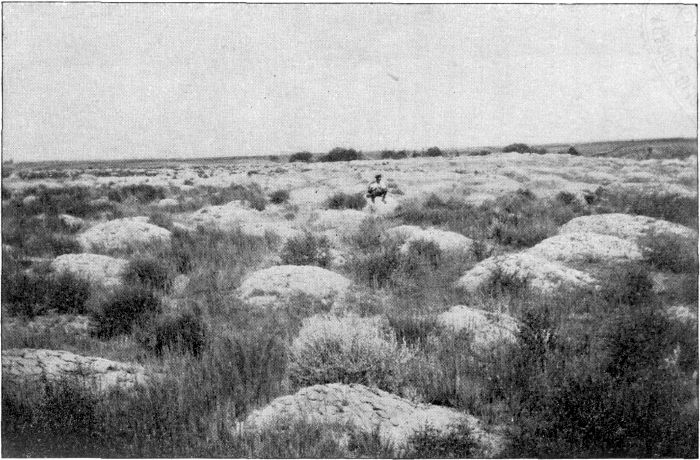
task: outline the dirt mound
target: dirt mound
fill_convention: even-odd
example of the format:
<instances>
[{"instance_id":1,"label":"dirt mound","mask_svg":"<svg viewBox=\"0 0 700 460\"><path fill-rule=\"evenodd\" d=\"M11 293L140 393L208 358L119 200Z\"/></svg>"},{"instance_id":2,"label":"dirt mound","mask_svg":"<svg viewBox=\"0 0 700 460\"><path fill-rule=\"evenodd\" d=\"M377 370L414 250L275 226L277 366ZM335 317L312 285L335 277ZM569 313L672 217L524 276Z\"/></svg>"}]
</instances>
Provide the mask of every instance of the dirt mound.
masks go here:
<instances>
[{"instance_id":1,"label":"dirt mound","mask_svg":"<svg viewBox=\"0 0 700 460\"><path fill-rule=\"evenodd\" d=\"M60 214L59 217L60 222L70 230L78 230L85 225L85 221L81 218L77 217L67 214Z\"/></svg>"},{"instance_id":2,"label":"dirt mound","mask_svg":"<svg viewBox=\"0 0 700 460\"><path fill-rule=\"evenodd\" d=\"M571 232L548 238L526 251L531 254L551 260L567 262L577 261L590 263L601 262L616 262L638 260L642 260L642 254L636 243L610 235L588 232Z\"/></svg>"},{"instance_id":3,"label":"dirt mound","mask_svg":"<svg viewBox=\"0 0 700 460\"><path fill-rule=\"evenodd\" d=\"M458 305L439 315L438 320L444 327L451 328L457 331L468 331L472 338L472 345L479 350L489 351L500 344L507 343L515 343L519 325L516 319L506 314L494 313L462 305Z\"/></svg>"},{"instance_id":4,"label":"dirt mound","mask_svg":"<svg viewBox=\"0 0 700 460\"><path fill-rule=\"evenodd\" d=\"M172 198L165 198L158 201L157 206L158 207L164 209L177 207L179 204L177 200Z\"/></svg>"},{"instance_id":5,"label":"dirt mound","mask_svg":"<svg viewBox=\"0 0 700 460\"><path fill-rule=\"evenodd\" d=\"M552 292L556 290L570 288L593 288L596 284L595 279L584 272L567 267L561 263L524 252L493 257L483 260L462 276L456 283L456 287L470 293L489 288L495 284L503 286L522 287L526 286L545 292Z\"/></svg>"},{"instance_id":6,"label":"dirt mound","mask_svg":"<svg viewBox=\"0 0 700 460\"><path fill-rule=\"evenodd\" d=\"M96 285L108 288L112 288L121 285L122 281L121 277L128 264L128 260L102 255L84 253L82 254L66 254L56 257L51 263L51 267L56 273L67 272L73 274L78 277L85 279Z\"/></svg>"},{"instance_id":7,"label":"dirt mound","mask_svg":"<svg viewBox=\"0 0 700 460\"><path fill-rule=\"evenodd\" d=\"M417 404L384 391L367 387L363 385L334 383L303 388L295 394L281 397L274 400L267 406L250 414L246 420L244 426L255 428L263 428L272 426L280 420L304 420L317 423L327 424L352 425L364 432L370 433L378 429L381 438L399 448L405 445L410 435L428 425L442 432L448 432L456 423L465 422L472 427L480 449L480 456L494 455L495 448L499 443L495 436L485 433L476 418L449 408L425 404Z\"/></svg>"},{"instance_id":8,"label":"dirt mound","mask_svg":"<svg viewBox=\"0 0 700 460\"><path fill-rule=\"evenodd\" d=\"M255 272L243 281L239 290L240 297L246 301L261 305L275 304L280 300L301 294L327 305L331 305L337 296L343 294L351 284L350 280L336 273L319 267L311 266L279 265Z\"/></svg>"},{"instance_id":9,"label":"dirt mound","mask_svg":"<svg viewBox=\"0 0 700 460\"><path fill-rule=\"evenodd\" d=\"M322 231L332 230L339 234L348 234L356 232L363 220L367 218L368 214L362 211L349 209L343 210L322 210L317 213L317 218L313 225L317 230Z\"/></svg>"},{"instance_id":10,"label":"dirt mound","mask_svg":"<svg viewBox=\"0 0 700 460\"><path fill-rule=\"evenodd\" d=\"M675 237L697 239L697 233L692 229L679 224L644 216L637 216L619 213L610 213L578 217L573 219L560 228L560 234L584 232L591 232L606 235L610 235L633 241L652 233L658 235L677 236Z\"/></svg>"},{"instance_id":11,"label":"dirt mound","mask_svg":"<svg viewBox=\"0 0 700 460\"><path fill-rule=\"evenodd\" d=\"M388 230L389 235L393 236L405 241L402 251L407 251L409 242L421 240L428 241L434 243L444 252L453 252L462 253L471 252L473 247L474 241L467 237L458 233L432 228L422 229L421 227L409 225L401 225Z\"/></svg>"},{"instance_id":12,"label":"dirt mound","mask_svg":"<svg viewBox=\"0 0 700 460\"><path fill-rule=\"evenodd\" d=\"M2 351L2 366L3 382L12 388L25 390L29 387L40 390L44 382L52 382L64 379L74 379L76 383L98 391L106 391L113 388L129 389L138 384L146 384L149 379L144 368L137 365L112 361L101 358L77 355L67 351L38 349L11 349Z\"/></svg>"},{"instance_id":13,"label":"dirt mound","mask_svg":"<svg viewBox=\"0 0 700 460\"><path fill-rule=\"evenodd\" d=\"M273 218L262 212L250 208L240 201L234 201L218 206L208 206L194 212L187 217L185 223L195 228L200 225L211 226L226 231L236 230L240 228L243 233L254 236L263 237L269 232L275 233L284 239L286 239L299 233L299 231L290 225L287 221Z\"/></svg>"},{"instance_id":14,"label":"dirt mound","mask_svg":"<svg viewBox=\"0 0 700 460\"><path fill-rule=\"evenodd\" d=\"M135 247L161 243L170 243L171 235L170 231L158 226L148 223L148 217L136 217L132 218L117 219L95 225L77 236L78 241L85 251L90 251L94 249L109 250L123 250Z\"/></svg>"}]
</instances>

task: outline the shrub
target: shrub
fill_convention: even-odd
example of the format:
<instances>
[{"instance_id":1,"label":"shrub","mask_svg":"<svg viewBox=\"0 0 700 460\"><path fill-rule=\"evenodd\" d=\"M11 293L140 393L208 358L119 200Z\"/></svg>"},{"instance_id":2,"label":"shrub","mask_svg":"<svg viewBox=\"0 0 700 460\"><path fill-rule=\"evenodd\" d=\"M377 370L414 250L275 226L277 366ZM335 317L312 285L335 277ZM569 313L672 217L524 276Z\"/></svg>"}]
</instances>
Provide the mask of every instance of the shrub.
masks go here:
<instances>
[{"instance_id":1,"label":"shrub","mask_svg":"<svg viewBox=\"0 0 700 460\"><path fill-rule=\"evenodd\" d=\"M435 157L442 156L444 155L442 151L437 147L432 147L428 149L427 149L424 154L425 157Z\"/></svg>"},{"instance_id":2,"label":"shrub","mask_svg":"<svg viewBox=\"0 0 700 460\"><path fill-rule=\"evenodd\" d=\"M465 421L452 426L448 431L441 431L429 425L414 433L409 437L407 442L408 446L407 458L472 458L478 446L469 423Z\"/></svg>"},{"instance_id":3,"label":"shrub","mask_svg":"<svg viewBox=\"0 0 700 460\"><path fill-rule=\"evenodd\" d=\"M311 162L313 158L313 155L309 152L303 151L305 152L299 152L292 154L289 158L289 162Z\"/></svg>"},{"instance_id":4,"label":"shrub","mask_svg":"<svg viewBox=\"0 0 700 460\"><path fill-rule=\"evenodd\" d=\"M401 269L404 273L419 276L423 275L426 271L434 270L439 266L442 257L442 253L438 245L432 241L418 240L408 242L407 249L401 258Z\"/></svg>"},{"instance_id":5,"label":"shrub","mask_svg":"<svg viewBox=\"0 0 700 460\"><path fill-rule=\"evenodd\" d=\"M124 282L129 285L140 284L147 288L164 290L170 287L172 280L170 267L164 261L151 258L139 258L130 262L123 275Z\"/></svg>"},{"instance_id":6,"label":"shrub","mask_svg":"<svg viewBox=\"0 0 700 460\"><path fill-rule=\"evenodd\" d=\"M380 224L380 220L374 217L367 217L361 222L357 232L351 235L351 243L360 250L364 252L372 251L380 246L385 238L385 235Z\"/></svg>"},{"instance_id":7,"label":"shrub","mask_svg":"<svg viewBox=\"0 0 700 460\"><path fill-rule=\"evenodd\" d=\"M47 286L46 301L46 307L49 309L55 309L58 313L77 314L84 314L87 310L86 305L89 298L91 290L89 282L74 275L68 272L63 272L50 281Z\"/></svg>"},{"instance_id":8,"label":"shrub","mask_svg":"<svg viewBox=\"0 0 700 460\"><path fill-rule=\"evenodd\" d=\"M304 233L306 234L289 238L285 244L281 254L282 263L292 265L315 265L321 267L325 267L329 266L331 261L330 246L330 242L326 236L316 236L309 232Z\"/></svg>"},{"instance_id":9,"label":"shrub","mask_svg":"<svg viewBox=\"0 0 700 460\"><path fill-rule=\"evenodd\" d=\"M515 143L507 146L503 148L503 152L508 152L527 153L531 152L531 148L527 144L519 143Z\"/></svg>"},{"instance_id":10,"label":"shrub","mask_svg":"<svg viewBox=\"0 0 700 460\"><path fill-rule=\"evenodd\" d=\"M510 402L515 418L511 447L506 456L529 457L571 456L576 457L693 457L697 455L697 412L685 409L686 402L694 397L695 382L690 383L669 360L679 339L676 330L652 302L642 305L618 307L601 327L601 320L568 328L567 332L541 317L530 316L520 334L517 347L513 350L506 380L512 385L506 391L513 396ZM694 337L692 354L697 352L697 341Z\"/></svg>"},{"instance_id":11,"label":"shrub","mask_svg":"<svg viewBox=\"0 0 700 460\"><path fill-rule=\"evenodd\" d=\"M401 260L398 246L395 242L387 241L375 250L368 253L361 253L353 254L347 264L348 269L353 273L355 278L364 282L369 286L374 288L385 287L391 284L394 272L399 268Z\"/></svg>"},{"instance_id":12,"label":"shrub","mask_svg":"<svg viewBox=\"0 0 700 460\"><path fill-rule=\"evenodd\" d=\"M336 147L320 158L319 157L319 161L326 162L350 161L363 159L360 153L353 149L348 149L344 148Z\"/></svg>"},{"instance_id":13,"label":"shrub","mask_svg":"<svg viewBox=\"0 0 700 460\"><path fill-rule=\"evenodd\" d=\"M670 271L677 273L693 273L697 274L698 267L697 246L697 241L693 238L683 238L675 235L661 234L652 234L640 240L640 245L643 249L643 254L646 261L659 270Z\"/></svg>"},{"instance_id":14,"label":"shrub","mask_svg":"<svg viewBox=\"0 0 700 460\"><path fill-rule=\"evenodd\" d=\"M598 212L620 212L662 219L682 224L692 228L698 228L698 198L659 191L644 192L639 190L619 189L610 190L602 187L595 191L598 204Z\"/></svg>"},{"instance_id":15,"label":"shrub","mask_svg":"<svg viewBox=\"0 0 700 460\"><path fill-rule=\"evenodd\" d=\"M647 303L651 300L653 295L652 290L653 285L649 275L648 269L639 263L631 263L617 268L609 275L607 280L601 289L601 296L609 303L613 305L641 305Z\"/></svg>"},{"instance_id":16,"label":"shrub","mask_svg":"<svg viewBox=\"0 0 700 460\"><path fill-rule=\"evenodd\" d=\"M366 199L363 193L349 194L339 192L328 198L326 205L328 209L351 209L362 210L366 205Z\"/></svg>"},{"instance_id":17,"label":"shrub","mask_svg":"<svg viewBox=\"0 0 700 460\"><path fill-rule=\"evenodd\" d=\"M127 287L115 292L99 311L94 313L97 325L96 332L99 337L106 338L129 333L135 323L144 323L160 312L160 301L153 292L143 287Z\"/></svg>"},{"instance_id":18,"label":"shrub","mask_svg":"<svg viewBox=\"0 0 700 460\"><path fill-rule=\"evenodd\" d=\"M199 356L206 344L206 325L203 320L201 314L198 310L188 310L176 315L164 315L151 322L140 335L140 341L145 347L159 356L167 350L179 353L188 353L194 356Z\"/></svg>"},{"instance_id":19,"label":"shrub","mask_svg":"<svg viewBox=\"0 0 700 460\"><path fill-rule=\"evenodd\" d=\"M259 211L264 211L267 201L262 189L259 184L254 183L246 186L236 184L232 184L228 187L220 189L209 188L210 200L213 205L221 205L236 200L248 202L251 207Z\"/></svg>"},{"instance_id":20,"label":"shrub","mask_svg":"<svg viewBox=\"0 0 700 460\"><path fill-rule=\"evenodd\" d=\"M281 189L274 191L270 196L270 201L275 204L281 204L285 203L289 200L290 196L290 194L288 190Z\"/></svg>"},{"instance_id":21,"label":"shrub","mask_svg":"<svg viewBox=\"0 0 700 460\"><path fill-rule=\"evenodd\" d=\"M153 224L166 229L171 230L173 229L173 222L172 217L170 214L163 212L155 212L150 215L149 219L149 223Z\"/></svg>"},{"instance_id":22,"label":"shrub","mask_svg":"<svg viewBox=\"0 0 700 460\"><path fill-rule=\"evenodd\" d=\"M403 159L408 157L408 152L405 150L398 151L390 150L385 150L381 152L380 157L382 159Z\"/></svg>"},{"instance_id":23,"label":"shrub","mask_svg":"<svg viewBox=\"0 0 700 460\"><path fill-rule=\"evenodd\" d=\"M570 146L567 151L568 154L570 155L574 155L579 156L580 154L576 148L574 146Z\"/></svg>"},{"instance_id":24,"label":"shrub","mask_svg":"<svg viewBox=\"0 0 700 460\"><path fill-rule=\"evenodd\" d=\"M401 369L411 355L408 349L398 343L393 335L382 328L380 324L375 320L350 316L340 318L333 316L315 316L306 320L291 348L289 372L291 381L298 386L338 382L345 383L358 383L375 386L388 391L395 391L401 387L402 381Z\"/></svg>"},{"instance_id":25,"label":"shrub","mask_svg":"<svg viewBox=\"0 0 700 460\"><path fill-rule=\"evenodd\" d=\"M158 187L147 184L131 184L122 187L111 189L108 193L109 200L116 202L122 202L128 198L133 197L140 203L147 203L165 198L166 195L164 187Z\"/></svg>"},{"instance_id":26,"label":"shrub","mask_svg":"<svg viewBox=\"0 0 700 460\"><path fill-rule=\"evenodd\" d=\"M31 275L24 272L21 268L8 261L8 257L3 257L2 274L2 288L0 291L2 295L2 303L11 316L21 316L30 318L34 316L36 309L43 304L45 298L47 282L46 278L39 275Z\"/></svg>"}]
</instances>

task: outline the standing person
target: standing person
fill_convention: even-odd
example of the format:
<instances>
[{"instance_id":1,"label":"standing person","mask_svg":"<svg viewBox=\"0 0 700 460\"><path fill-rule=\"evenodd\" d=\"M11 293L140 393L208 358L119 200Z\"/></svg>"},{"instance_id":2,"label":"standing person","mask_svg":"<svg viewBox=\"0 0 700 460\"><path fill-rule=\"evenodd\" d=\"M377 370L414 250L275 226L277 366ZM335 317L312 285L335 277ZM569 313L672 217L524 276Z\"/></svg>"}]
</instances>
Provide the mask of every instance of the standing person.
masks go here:
<instances>
[{"instance_id":1,"label":"standing person","mask_svg":"<svg viewBox=\"0 0 700 460\"><path fill-rule=\"evenodd\" d=\"M382 202L386 203L385 199L388 191L388 189L382 178L382 174L377 174L374 181L369 184L367 193L367 197L371 198L372 203L374 203L376 197L382 197Z\"/></svg>"}]
</instances>

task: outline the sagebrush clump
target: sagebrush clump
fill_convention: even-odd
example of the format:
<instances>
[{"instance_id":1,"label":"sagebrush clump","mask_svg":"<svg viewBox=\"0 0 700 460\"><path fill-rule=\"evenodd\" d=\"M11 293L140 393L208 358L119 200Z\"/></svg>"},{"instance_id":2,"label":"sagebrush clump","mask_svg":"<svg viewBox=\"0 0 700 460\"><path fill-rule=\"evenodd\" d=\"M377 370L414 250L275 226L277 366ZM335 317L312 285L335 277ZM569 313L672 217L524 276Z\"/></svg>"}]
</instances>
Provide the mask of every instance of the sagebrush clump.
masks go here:
<instances>
[{"instance_id":1,"label":"sagebrush clump","mask_svg":"<svg viewBox=\"0 0 700 460\"><path fill-rule=\"evenodd\" d=\"M331 255L330 251L331 247L330 242L326 236L317 236L309 232L288 239L283 248L281 254L282 263L288 265L313 265L321 267L329 267L331 260Z\"/></svg>"},{"instance_id":2,"label":"sagebrush clump","mask_svg":"<svg viewBox=\"0 0 700 460\"><path fill-rule=\"evenodd\" d=\"M397 391L403 384L402 368L411 357L411 351L395 339L394 335L375 320L353 316L340 318L332 316L314 316L305 321L303 326L291 346L289 371L292 382L299 387L335 382L374 385L388 391Z\"/></svg>"}]
</instances>

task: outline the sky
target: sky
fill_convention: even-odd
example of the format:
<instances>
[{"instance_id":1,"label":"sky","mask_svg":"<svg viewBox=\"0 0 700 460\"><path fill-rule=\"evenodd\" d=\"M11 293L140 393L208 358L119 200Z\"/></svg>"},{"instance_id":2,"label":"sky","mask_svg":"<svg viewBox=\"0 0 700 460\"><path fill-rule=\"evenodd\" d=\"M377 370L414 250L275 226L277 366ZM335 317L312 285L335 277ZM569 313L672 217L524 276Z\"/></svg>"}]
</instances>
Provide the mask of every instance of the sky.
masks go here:
<instances>
[{"instance_id":1,"label":"sky","mask_svg":"<svg viewBox=\"0 0 700 460\"><path fill-rule=\"evenodd\" d=\"M3 3L3 158L17 161L197 157L276 154L299 151L325 152L338 145L362 150L452 148L525 142L532 144L697 136L697 93L696 6L673 5L327 5Z\"/></svg>"}]
</instances>

